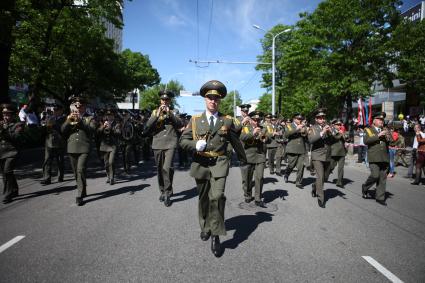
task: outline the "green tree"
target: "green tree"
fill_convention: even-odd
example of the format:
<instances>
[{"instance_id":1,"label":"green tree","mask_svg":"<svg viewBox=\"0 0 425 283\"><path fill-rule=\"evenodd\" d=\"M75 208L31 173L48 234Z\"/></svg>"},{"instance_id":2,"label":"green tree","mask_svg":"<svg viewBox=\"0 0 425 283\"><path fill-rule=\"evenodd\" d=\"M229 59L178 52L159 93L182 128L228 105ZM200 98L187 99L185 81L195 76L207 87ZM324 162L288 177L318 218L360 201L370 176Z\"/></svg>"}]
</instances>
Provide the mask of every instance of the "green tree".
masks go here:
<instances>
[{"instance_id":1,"label":"green tree","mask_svg":"<svg viewBox=\"0 0 425 283\"><path fill-rule=\"evenodd\" d=\"M370 96L372 83L377 80L389 83L394 76L390 69L390 63L393 58L387 47L392 32L399 22L399 13L396 8L401 2L396 0L373 1L328 0L320 3L314 12L310 14L304 13L291 32L280 36L276 46L277 56L276 66L279 71L277 77L277 91L282 92L282 110L286 115L290 115L289 111L299 111L307 114L318 106L327 106L331 115L336 115L342 110L344 105L348 105L347 111L350 116L352 109L352 101L361 96ZM265 47L270 46L270 34L265 37L263 42ZM263 56L258 57L262 60L271 52L266 47ZM276 33L286 26L276 26L272 31ZM263 76L263 82L267 85L269 81L267 76ZM256 67L268 70L269 66Z\"/></svg>"},{"instance_id":2,"label":"green tree","mask_svg":"<svg viewBox=\"0 0 425 283\"><path fill-rule=\"evenodd\" d=\"M112 97L116 95L121 96L128 87L128 84L117 54L113 52L113 42L105 38L103 22L108 19L118 27L122 27L121 0L110 1L92 0L86 1L84 6L76 6L72 0L54 0L46 1L24 0L16 0L7 12L14 17L15 24L11 29L12 36L7 43L11 48L10 54L1 55L10 58L9 74L0 73L7 80L13 83L22 82L29 83L31 90L35 96L40 97L48 95L65 102L67 97L71 94L83 94L89 97ZM2 92L0 96L6 97L7 93Z\"/></svg>"},{"instance_id":3,"label":"green tree","mask_svg":"<svg viewBox=\"0 0 425 283\"><path fill-rule=\"evenodd\" d=\"M218 111L226 115L229 115L234 116L234 101L236 101L236 106L240 105L242 102L239 92L236 90L232 90L234 91L230 91L225 98L221 100Z\"/></svg>"},{"instance_id":4,"label":"green tree","mask_svg":"<svg viewBox=\"0 0 425 283\"><path fill-rule=\"evenodd\" d=\"M412 22L409 20L405 20L397 27L393 35L391 44L392 50L395 55L395 63L397 67L397 77L406 83L407 88L420 93L425 93L425 21Z\"/></svg>"},{"instance_id":5,"label":"green tree","mask_svg":"<svg viewBox=\"0 0 425 283\"><path fill-rule=\"evenodd\" d=\"M171 102L172 107L177 107L178 105L176 101L176 97L180 96L180 90L184 90L184 86L176 80L172 80L166 84L162 83L148 88L141 92L140 107L140 109L154 110L158 107L160 103L159 92L166 89L172 91L175 95Z\"/></svg>"},{"instance_id":6,"label":"green tree","mask_svg":"<svg viewBox=\"0 0 425 283\"><path fill-rule=\"evenodd\" d=\"M159 83L160 79L159 75L156 69L151 66L150 60L148 55L144 55L139 52L133 52L129 49L125 49L121 54L121 58L122 62L125 67L125 72L130 84L131 89L137 88L143 91L146 87L150 87Z\"/></svg>"},{"instance_id":7,"label":"green tree","mask_svg":"<svg viewBox=\"0 0 425 283\"><path fill-rule=\"evenodd\" d=\"M259 98L260 102L258 103L257 108L256 110L260 111L264 113L271 113L272 107L272 95L269 93L265 93Z\"/></svg>"},{"instance_id":8,"label":"green tree","mask_svg":"<svg viewBox=\"0 0 425 283\"><path fill-rule=\"evenodd\" d=\"M265 36L261 41L264 52L262 55L257 56L258 62L272 62L272 42L273 36L279 33L283 32L283 33L279 35L276 39L275 56L276 62L280 61L283 53L285 44L291 37L290 33L282 31L292 28L289 26L279 24L272 28ZM278 113L282 112L282 102L285 90L283 85L282 80L285 76L284 69L282 68L276 68L276 75L275 87L277 107L277 111ZM266 88L270 93L272 89L272 65L261 64L256 66L256 69L264 71L262 75L262 87ZM267 110L267 114L271 112L271 95L270 97L270 110ZM264 104L265 109L268 107Z\"/></svg>"}]
</instances>

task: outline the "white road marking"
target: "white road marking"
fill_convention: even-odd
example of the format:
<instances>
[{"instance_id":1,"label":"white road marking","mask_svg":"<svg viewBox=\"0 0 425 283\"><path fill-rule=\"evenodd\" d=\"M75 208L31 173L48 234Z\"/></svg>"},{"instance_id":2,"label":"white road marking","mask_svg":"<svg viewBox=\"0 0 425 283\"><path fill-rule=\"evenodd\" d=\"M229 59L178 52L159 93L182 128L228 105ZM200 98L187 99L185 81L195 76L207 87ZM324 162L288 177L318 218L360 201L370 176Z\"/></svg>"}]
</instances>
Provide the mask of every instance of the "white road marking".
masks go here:
<instances>
[{"instance_id":1,"label":"white road marking","mask_svg":"<svg viewBox=\"0 0 425 283\"><path fill-rule=\"evenodd\" d=\"M387 269L374 259L372 257L368 256L362 256L363 260L364 259L374 267L392 282L399 283L403 283L403 281L401 280Z\"/></svg>"},{"instance_id":2,"label":"white road marking","mask_svg":"<svg viewBox=\"0 0 425 283\"><path fill-rule=\"evenodd\" d=\"M0 247L0 253L1 253L10 247L18 242L24 238L26 237L22 235L21 236L17 236L11 240L1 246Z\"/></svg>"}]
</instances>

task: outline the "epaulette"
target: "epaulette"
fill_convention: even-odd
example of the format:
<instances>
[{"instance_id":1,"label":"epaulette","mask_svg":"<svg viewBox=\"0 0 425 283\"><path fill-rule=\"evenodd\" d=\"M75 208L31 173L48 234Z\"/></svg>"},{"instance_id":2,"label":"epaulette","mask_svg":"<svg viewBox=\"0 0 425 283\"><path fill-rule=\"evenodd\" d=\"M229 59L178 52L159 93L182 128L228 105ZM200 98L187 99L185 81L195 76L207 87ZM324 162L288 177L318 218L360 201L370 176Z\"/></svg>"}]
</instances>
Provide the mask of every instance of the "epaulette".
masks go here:
<instances>
[{"instance_id":1,"label":"epaulette","mask_svg":"<svg viewBox=\"0 0 425 283\"><path fill-rule=\"evenodd\" d=\"M155 116L156 115L156 111L158 110L154 109L152 113L152 116Z\"/></svg>"},{"instance_id":2,"label":"epaulette","mask_svg":"<svg viewBox=\"0 0 425 283\"><path fill-rule=\"evenodd\" d=\"M249 132L249 128L246 126L243 127L243 132L246 134L250 133Z\"/></svg>"},{"instance_id":3,"label":"epaulette","mask_svg":"<svg viewBox=\"0 0 425 283\"><path fill-rule=\"evenodd\" d=\"M203 115L202 114L198 114L196 115L192 115L192 118L199 118Z\"/></svg>"},{"instance_id":4,"label":"epaulette","mask_svg":"<svg viewBox=\"0 0 425 283\"><path fill-rule=\"evenodd\" d=\"M233 118L234 123L237 127L238 126L241 124L239 120L237 118Z\"/></svg>"},{"instance_id":5,"label":"epaulette","mask_svg":"<svg viewBox=\"0 0 425 283\"><path fill-rule=\"evenodd\" d=\"M366 127L365 130L367 132L368 136L370 136L371 137L375 135L369 127Z\"/></svg>"}]
</instances>

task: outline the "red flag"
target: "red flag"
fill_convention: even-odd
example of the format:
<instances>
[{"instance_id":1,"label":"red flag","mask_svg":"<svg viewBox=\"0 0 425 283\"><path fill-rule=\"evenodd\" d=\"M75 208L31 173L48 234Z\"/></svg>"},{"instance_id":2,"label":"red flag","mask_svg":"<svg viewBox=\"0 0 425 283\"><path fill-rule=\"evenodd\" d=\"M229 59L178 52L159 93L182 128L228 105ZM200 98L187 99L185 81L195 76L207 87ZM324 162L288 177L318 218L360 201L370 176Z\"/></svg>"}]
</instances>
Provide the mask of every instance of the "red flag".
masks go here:
<instances>
[{"instance_id":1,"label":"red flag","mask_svg":"<svg viewBox=\"0 0 425 283\"><path fill-rule=\"evenodd\" d=\"M364 112L363 107L362 100L360 97L358 100L358 125L364 125Z\"/></svg>"}]
</instances>

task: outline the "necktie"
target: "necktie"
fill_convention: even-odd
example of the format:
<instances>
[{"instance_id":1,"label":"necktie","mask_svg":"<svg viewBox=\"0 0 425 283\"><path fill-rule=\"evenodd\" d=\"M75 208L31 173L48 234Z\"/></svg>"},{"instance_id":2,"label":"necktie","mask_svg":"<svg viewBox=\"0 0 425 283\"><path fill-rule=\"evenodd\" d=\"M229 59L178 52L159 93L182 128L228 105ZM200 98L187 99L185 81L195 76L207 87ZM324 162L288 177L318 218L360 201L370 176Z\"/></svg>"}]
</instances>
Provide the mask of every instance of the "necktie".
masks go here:
<instances>
[{"instance_id":1,"label":"necktie","mask_svg":"<svg viewBox=\"0 0 425 283\"><path fill-rule=\"evenodd\" d=\"M212 116L210 116L210 121L209 128L210 132L212 132L214 127L214 117Z\"/></svg>"}]
</instances>

